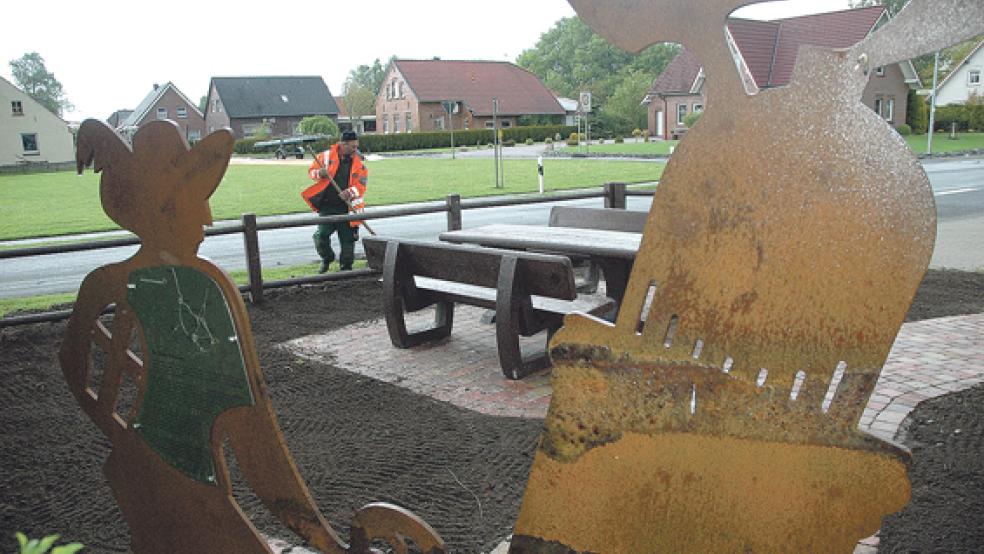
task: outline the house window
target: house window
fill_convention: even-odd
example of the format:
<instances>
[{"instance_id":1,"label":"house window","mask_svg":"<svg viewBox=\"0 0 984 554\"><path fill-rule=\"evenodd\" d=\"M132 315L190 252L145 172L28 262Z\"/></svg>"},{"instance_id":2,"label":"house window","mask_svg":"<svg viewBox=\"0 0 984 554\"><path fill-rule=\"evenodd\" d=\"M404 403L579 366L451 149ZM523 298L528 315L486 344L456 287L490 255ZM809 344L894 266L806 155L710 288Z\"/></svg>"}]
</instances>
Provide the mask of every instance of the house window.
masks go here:
<instances>
[{"instance_id":1,"label":"house window","mask_svg":"<svg viewBox=\"0 0 984 554\"><path fill-rule=\"evenodd\" d=\"M884 103L885 109L882 115L883 118L888 121L892 121L894 116L894 97L888 97Z\"/></svg>"},{"instance_id":2,"label":"house window","mask_svg":"<svg viewBox=\"0 0 984 554\"><path fill-rule=\"evenodd\" d=\"M222 106L218 98L217 98L213 100L213 113L221 113L222 111Z\"/></svg>"},{"instance_id":3,"label":"house window","mask_svg":"<svg viewBox=\"0 0 984 554\"><path fill-rule=\"evenodd\" d=\"M25 154L38 154L39 152L37 134L35 133L23 133L21 134L23 150Z\"/></svg>"},{"instance_id":4,"label":"house window","mask_svg":"<svg viewBox=\"0 0 984 554\"><path fill-rule=\"evenodd\" d=\"M484 122L485 128L490 129L494 128L494 124L493 121L489 120L488 120Z\"/></svg>"},{"instance_id":5,"label":"house window","mask_svg":"<svg viewBox=\"0 0 984 554\"><path fill-rule=\"evenodd\" d=\"M165 107L158 107L157 110L157 119L167 119L168 115L167 108Z\"/></svg>"},{"instance_id":6,"label":"house window","mask_svg":"<svg viewBox=\"0 0 984 554\"><path fill-rule=\"evenodd\" d=\"M695 113L700 113L702 112L704 108L702 104L700 103L694 103L692 107L692 112Z\"/></svg>"},{"instance_id":7,"label":"house window","mask_svg":"<svg viewBox=\"0 0 984 554\"><path fill-rule=\"evenodd\" d=\"M384 115L383 118L383 133L388 135L389 131L389 119L388 115Z\"/></svg>"},{"instance_id":8,"label":"house window","mask_svg":"<svg viewBox=\"0 0 984 554\"><path fill-rule=\"evenodd\" d=\"M410 112L406 113L406 131L408 132L412 132L413 128L412 123L412 116Z\"/></svg>"},{"instance_id":9,"label":"house window","mask_svg":"<svg viewBox=\"0 0 984 554\"><path fill-rule=\"evenodd\" d=\"M401 81L402 82L398 82L398 86L399 98L405 98L404 85L405 84Z\"/></svg>"},{"instance_id":10,"label":"house window","mask_svg":"<svg viewBox=\"0 0 984 554\"><path fill-rule=\"evenodd\" d=\"M874 100L874 105L873 107L875 112L880 116L881 116L883 107L883 102L882 98L878 97Z\"/></svg>"},{"instance_id":11,"label":"house window","mask_svg":"<svg viewBox=\"0 0 984 554\"><path fill-rule=\"evenodd\" d=\"M394 133L400 133L400 119L399 114L392 114L393 119Z\"/></svg>"},{"instance_id":12,"label":"house window","mask_svg":"<svg viewBox=\"0 0 984 554\"><path fill-rule=\"evenodd\" d=\"M184 107L180 107L176 108L176 114L178 118L182 119L187 118L187 109Z\"/></svg>"},{"instance_id":13,"label":"house window","mask_svg":"<svg viewBox=\"0 0 984 554\"><path fill-rule=\"evenodd\" d=\"M243 124L242 129L244 136L247 138L253 137L256 133L258 129L259 125L257 124Z\"/></svg>"},{"instance_id":14,"label":"house window","mask_svg":"<svg viewBox=\"0 0 984 554\"><path fill-rule=\"evenodd\" d=\"M968 85L972 86L976 86L980 85L981 81L981 69L970 69L968 72Z\"/></svg>"},{"instance_id":15,"label":"house window","mask_svg":"<svg viewBox=\"0 0 984 554\"><path fill-rule=\"evenodd\" d=\"M500 124L502 128L506 128L511 127L511 121L509 120L502 120L501 119Z\"/></svg>"},{"instance_id":16,"label":"house window","mask_svg":"<svg viewBox=\"0 0 984 554\"><path fill-rule=\"evenodd\" d=\"M677 125L683 125L683 121L688 112L688 106L685 104L681 104L677 106Z\"/></svg>"},{"instance_id":17,"label":"house window","mask_svg":"<svg viewBox=\"0 0 984 554\"><path fill-rule=\"evenodd\" d=\"M12 112L11 112L13 116L24 116L22 101L13 100L15 101L11 101L11 108Z\"/></svg>"},{"instance_id":18,"label":"house window","mask_svg":"<svg viewBox=\"0 0 984 554\"><path fill-rule=\"evenodd\" d=\"M885 69L884 66L880 66L875 69L875 75L880 77L884 77L885 73Z\"/></svg>"},{"instance_id":19,"label":"house window","mask_svg":"<svg viewBox=\"0 0 984 554\"><path fill-rule=\"evenodd\" d=\"M188 140L191 141L196 141L200 140L201 136L201 132L199 130L195 129L196 130L189 130L188 135Z\"/></svg>"},{"instance_id":20,"label":"house window","mask_svg":"<svg viewBox=\"0 0 984 554\"><path fill-rule=\"evenodd\" d=\"M443 117L439 117L441 118L435 118L433 121L433 125L435 130L444 130L445 128L445 121Z\"/></svg>"}]
</instances>

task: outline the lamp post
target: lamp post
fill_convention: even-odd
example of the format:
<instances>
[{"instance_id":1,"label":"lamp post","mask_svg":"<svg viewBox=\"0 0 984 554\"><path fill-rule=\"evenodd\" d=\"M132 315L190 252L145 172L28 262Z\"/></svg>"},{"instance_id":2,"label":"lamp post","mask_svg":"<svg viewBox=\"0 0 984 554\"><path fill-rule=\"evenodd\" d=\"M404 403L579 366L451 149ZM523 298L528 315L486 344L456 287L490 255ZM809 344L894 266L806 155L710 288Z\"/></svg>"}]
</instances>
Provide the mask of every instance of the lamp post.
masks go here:
<instances>
[{"instance_id":1,"label":"lamp post","mask_svg":"<svg viewBox=\"0 0 984 554\"><path fill-rule=\"evenodd\" d=\"M934 59L934 67L932 88L931 95L931 104L929 118L929 125L927 143L927 154L932 155L932 145L935 122L936 99L939 57L939 51L936 51Z\"/></svg>"},{"instance_id":2,"label":"lamp post","mask_svg":"<svg viewBox=\"0 0 984 554\"><path fill-rule=\"evenodd\" d=\"M442 104L448 116L448 121L450 129L451 135L451 147L452 159L455 159L455 150L453 122L453 111L457 101L445 100Z\"/></svg>"}]
</instances>

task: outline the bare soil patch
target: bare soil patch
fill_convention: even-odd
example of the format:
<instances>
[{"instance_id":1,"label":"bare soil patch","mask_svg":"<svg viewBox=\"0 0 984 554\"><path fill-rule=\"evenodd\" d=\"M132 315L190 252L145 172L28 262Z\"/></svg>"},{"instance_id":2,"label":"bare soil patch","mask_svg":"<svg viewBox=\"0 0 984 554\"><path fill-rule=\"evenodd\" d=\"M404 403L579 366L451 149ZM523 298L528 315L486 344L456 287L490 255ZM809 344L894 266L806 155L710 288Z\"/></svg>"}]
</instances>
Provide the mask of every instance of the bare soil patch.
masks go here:
<instances>
[{"instance_id":1,"label":"bare soil patch","mask_svg":"<svg viewBox=\"0 0 984 554\"><path fill-rule=\"evenodd\" d=\"M512 530L542 421L480 415L321 363L301 359L278 347L281 342L311 333L324 332L381 315L380 287L374 278L272 292L266 305L249 309L263 370L288 444L318 504L343 538L348 536L347 523L356 509L371 501L390 501L414 510L440 532L454 552L487 552ZM88 552L127 552L128 532L100 470L110 447L80 410L64 384L56 358L64 323L34 325L0 330L0 431L4 436L0 464L0 551L14 550L13 532L19 530L34 537L57 532L66 540L86 543ZM980 513L984 490L984 462L981 453L984 388L980 387L921 404L912 416L907 435L914 449L913 502L903 513L886 521L882 541L884 552L979 551L982 540ZM984 274L931 270L918 293L908 320L984 312ZM295 540L239 485L235 494L261 531L288 540ZM391 345L365 345L366 354Z\"/></svg>"}]
</instances>

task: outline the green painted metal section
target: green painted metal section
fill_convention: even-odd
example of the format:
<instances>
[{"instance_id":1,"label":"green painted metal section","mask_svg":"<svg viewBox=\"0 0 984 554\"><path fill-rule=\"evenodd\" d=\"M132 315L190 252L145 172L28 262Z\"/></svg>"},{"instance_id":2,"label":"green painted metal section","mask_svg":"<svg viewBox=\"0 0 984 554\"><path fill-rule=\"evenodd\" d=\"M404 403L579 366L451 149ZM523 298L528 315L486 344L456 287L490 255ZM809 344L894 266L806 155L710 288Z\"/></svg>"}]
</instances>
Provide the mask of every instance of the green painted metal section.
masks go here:
<instances>
[{"instance_id":1,"label":"green painted metal section","mask_svg":"<svg viewBox=\"0 0 984 554\"><path fill-rule=\"evenodd\" d=\"M145 361L148 370L147 389L133 428L170 465L192 478L205 483L215 484L216 475L215 464L210 451L210 437L214 418L229 408L254 405L238 337L226 299L213 279L192 268L180 266L159 266L132 271L128 279L128 300L141 324L148 349Z\"/></svg>"}]
</instances>

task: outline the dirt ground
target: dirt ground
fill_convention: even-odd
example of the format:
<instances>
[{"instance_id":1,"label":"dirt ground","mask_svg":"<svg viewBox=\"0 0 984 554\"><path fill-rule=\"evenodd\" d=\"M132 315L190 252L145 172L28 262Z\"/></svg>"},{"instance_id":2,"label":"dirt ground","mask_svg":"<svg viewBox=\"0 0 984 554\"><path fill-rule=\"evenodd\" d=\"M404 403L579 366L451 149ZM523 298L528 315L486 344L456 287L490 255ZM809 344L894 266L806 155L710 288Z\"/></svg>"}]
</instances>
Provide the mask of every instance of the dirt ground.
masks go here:
<instances>
[{"instance_id":1,"label":"dirt ground","mask_svg":"<svg viewBox=\"0 0 984 554\"><path fill-rule=\"evenodd\" d=\"M371 501L393 502L414 510L442 534L453 552L487 552L512 530L541 422L477 414L323 364L299 359L277 346L285 340L380 316L381 300L376 280L370 279L271 292L267 304L249 309L264 374L289 446L320 508L342 537L348 537L347 523L356 509ZM62 379L56 356L65 324L57 322L0 330L0 428L3 438L0 467L0 552L14 551L13 531L25 531L30 537L59 532L65 541L82 541L90 552L128 552L128 532L100 470L110 447L74 402ZM981 515L984 505L984 460L980 454L984 432L984 386L921 404L906 423L908 442L914 450L913 501L905 511L886 520L881 546L883 552L979 552L984 542ZM931 270L919 291L907 320L984 312L984 274ZM248 487L237 484L236 495L248 514L266 534L294 540L248 493Z\"/></svg>"}]
</instances>

